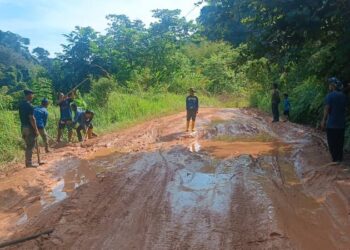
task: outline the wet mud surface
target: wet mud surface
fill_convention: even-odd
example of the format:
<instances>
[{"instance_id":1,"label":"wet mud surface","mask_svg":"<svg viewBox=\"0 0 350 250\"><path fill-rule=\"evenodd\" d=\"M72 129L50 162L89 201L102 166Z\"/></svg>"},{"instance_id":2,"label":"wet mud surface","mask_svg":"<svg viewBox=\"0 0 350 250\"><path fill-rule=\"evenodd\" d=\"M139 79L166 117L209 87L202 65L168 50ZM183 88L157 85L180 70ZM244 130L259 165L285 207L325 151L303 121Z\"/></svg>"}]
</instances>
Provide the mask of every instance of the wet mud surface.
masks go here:
<instances>
[{"instance_id":1,"label":"wet mud surface","mask_svg":"<svg viewBox=\"0 0 350 250\"><path fill-rule=\"evenodd\" d=\"M326 165L330 160L324 145L323 135L304 127L289 123L271 124L268 116L253 110L225 109L202 109L198 121L198 131L194 133L183 133L185 122L183 113L153 120L117 133L94 139L83 145L67 145L45 156L48 164L38 169L23 169L0 179L0 242L32 235L52 228L54 233L6 248L11 249L210 249L350 249L350 176L343 166Z\"/></svg>"}]
</instances>

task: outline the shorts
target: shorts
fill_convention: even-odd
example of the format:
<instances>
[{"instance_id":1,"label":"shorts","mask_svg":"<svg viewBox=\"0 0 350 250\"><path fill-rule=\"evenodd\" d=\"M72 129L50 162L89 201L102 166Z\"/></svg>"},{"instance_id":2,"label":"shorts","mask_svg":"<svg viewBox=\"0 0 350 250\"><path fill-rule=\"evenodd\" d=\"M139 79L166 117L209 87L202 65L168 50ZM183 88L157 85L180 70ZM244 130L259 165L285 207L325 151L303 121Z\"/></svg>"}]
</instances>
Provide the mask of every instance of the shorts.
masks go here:
<instances>
[{"instance_id":1,"label":"shorts","mask_svg":"<svg viewBox=\"0 0 350 250\"><path fill-rule=\"evenodd\" d=\"M187 121L191 121L189 120L195 121L196 119L197 114L197 110L187 110Z\"/></svg>"},{"instance_id":2,"label":"shorts","mask_svg":"<svg viewBox=\"0 0 350 250\"><path fill-rule=\"evenodd\" d=\"M284 114L284 115L289 117L290 115L290 111L289 110L285 110L283 114Z\"/></svg>"},{"instance_id":3,"label":"shorts","mask_svg":"<svg viewBox=\"0 0 350 250\"><path fill-rule=\"evenodd\" d=\"M64 129L67 125L67 128L70 132L73 128L73 124L71 119L67 119L69 120L60 120L58 125L59 129Z\"/></svg>"}]
</instances>

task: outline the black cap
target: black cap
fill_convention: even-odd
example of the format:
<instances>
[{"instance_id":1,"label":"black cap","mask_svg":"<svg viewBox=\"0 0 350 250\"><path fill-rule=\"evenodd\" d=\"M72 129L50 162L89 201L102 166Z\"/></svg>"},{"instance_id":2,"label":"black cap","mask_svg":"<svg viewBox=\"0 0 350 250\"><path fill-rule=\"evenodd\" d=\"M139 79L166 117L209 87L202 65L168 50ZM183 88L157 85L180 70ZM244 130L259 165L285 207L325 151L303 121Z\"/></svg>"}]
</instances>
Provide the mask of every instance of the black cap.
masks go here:
<instances>
[{"instance_id":1,"label":"black cap","mask_svg":"<svg viewBox=\"0 0 350 250\"><path fill-rule=\"evenodd\" d=\"M25 96L30 95L35 93L31 90L29 89L28 89L27 89L23 91Z\"/></svg>"}]
</instances>

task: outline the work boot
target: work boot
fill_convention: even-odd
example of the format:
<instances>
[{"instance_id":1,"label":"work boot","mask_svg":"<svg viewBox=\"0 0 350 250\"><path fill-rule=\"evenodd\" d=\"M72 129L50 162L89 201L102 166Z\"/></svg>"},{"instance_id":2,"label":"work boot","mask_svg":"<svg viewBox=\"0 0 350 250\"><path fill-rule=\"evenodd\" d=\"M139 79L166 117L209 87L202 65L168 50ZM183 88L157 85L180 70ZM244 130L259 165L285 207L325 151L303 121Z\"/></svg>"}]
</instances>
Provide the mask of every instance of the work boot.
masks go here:
<instances>
[{"instance_id":1,"label":"work boot","mask_svg":"<svg viewBox=\"0 0 350 250\"><path fill-rule=\"evenodd\" d=\"M192 124L191 129L193 133L195 130L195 121L192 121Z\"/></svg>"},{"instance_id":2,"label":"work boot","mask_svg":"<svg viewBox=\"0 0 350 250\"><path fill-rule=\"evenodd\" d=\"M186 132L189 132L190 121L187 121L186 124Z\"/></svg>"},{"instance_id":3,"label":"work boot","mask_svg":"<svg viewBox=\"0 0 350 250\"><path fill-rule=\"evenodd\" d=\"M35 168L39 167L39 164L33 163L27 163L26 166L26 168Z\"/></svg>"}]
</instances>

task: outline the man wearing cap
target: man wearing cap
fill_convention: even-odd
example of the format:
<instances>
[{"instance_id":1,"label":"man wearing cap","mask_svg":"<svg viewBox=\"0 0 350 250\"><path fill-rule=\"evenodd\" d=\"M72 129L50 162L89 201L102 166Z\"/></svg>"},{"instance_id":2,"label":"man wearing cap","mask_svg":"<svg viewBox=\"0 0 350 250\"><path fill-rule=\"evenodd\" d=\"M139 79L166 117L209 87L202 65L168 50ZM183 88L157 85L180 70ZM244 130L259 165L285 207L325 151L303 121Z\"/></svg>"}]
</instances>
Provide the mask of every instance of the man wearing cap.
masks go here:
<instances>
[{"instance_id":1,"label":"man wearing cap","mask_svg":"<svg viewBox=\"0 0 350 250\"><path fill-rule=\"evenodd\" d=\"M328 80L330 93L326 96L325 103L324 113L323 118L321 125L323 129L326 128L327 134L327 139L329 148L332 158L333 162L338 163L343 160L343 152L345 132L346 118L346 109L348 101L346 95L342 91L343 85L337 78L333 77Z\"/></svg>"},{"instance_id":2,"label":"man wearing cap","mask_svg":"<svg viewBox=\"0 0 350 250\"><path fill-rule=\"evenodd\" d=\"M34 110L34 118L35 116L37 126L41 137L42 137L45 147L45 152L48 153L49 151L49 147L48 142L46 129L45 128L47 124L48 115L48 111L47 108L49 104L49 102L47 98L44 98L41 103L41 106L36 107Z\"/></svg>"},{"instance_id":3,"label":"man wearing cap","mask_svg":"<svg viewBox=\"0 0 350 250\"><path fill-rule=\"evenodd\" d=\"M193 95L195 94L195 90L192 88L190 88L189 91L189 95L186 99L187 120L186 127L186 132L190 131L189 130L190 125L190 121L192 120L192 124L191 128L192 132L194 131L195 123L197 114L198 114L199 105L199 101L197 96Z\"/></svg>"},{"instance_id":4,"label":"man wearing cap","mask_svg":"<svg viewBox=\"0 0 350 250\"><path fill-rule=\"evenodd\" d=\"M19 106L19 114L21 125L21 130L22 136L25 142L25 164L27 168L38 167L38 164L32 163L32 155L35 144L36 137L40 134L39 133L34 115L34 108L31 103L34 97L33 91L29 90L24 90L25 100L22 101Z\"/></svg>"},{"instance_id":5,"label":"man wearing cap","mask_svg":"<svg viewBox=\"0 0 350 250\"><path fill-rule=\"evenodd\" d=\"M72 112L70 104L73 102L74 98L74 94L70 93L66 96L62 93L59 94L59 99L57 103L59 105L60 109L60 118L58 126L57 141L58 143L59 141L60 143L64 128L67 127L68 131L68 141L71 142L73 133L72 126Z\"/></svg>"}]
</instances>

